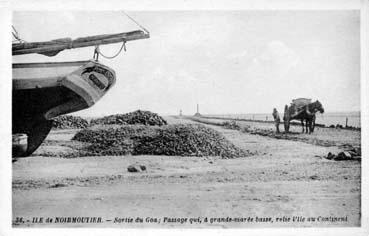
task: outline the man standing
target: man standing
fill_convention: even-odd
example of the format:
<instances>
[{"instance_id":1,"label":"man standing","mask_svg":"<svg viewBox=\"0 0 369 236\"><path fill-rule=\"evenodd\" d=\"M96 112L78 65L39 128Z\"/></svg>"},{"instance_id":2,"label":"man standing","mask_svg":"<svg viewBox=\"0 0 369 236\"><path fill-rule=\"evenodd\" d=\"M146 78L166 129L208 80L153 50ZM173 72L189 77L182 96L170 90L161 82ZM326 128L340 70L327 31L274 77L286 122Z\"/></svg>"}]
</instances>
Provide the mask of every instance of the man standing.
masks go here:
<instances>
[{"instance_id":1,"label":"man standing","mask_svg":"<svg viewBox=\"0 0 369 236\"><path fill-rule=\"evenodd\" d=\"M278 112L276 108L273 108L273 113L272 113L274 120L276 128L276 133L280 133L279 129L280 117Z\"/></svg>"}]
</instances>

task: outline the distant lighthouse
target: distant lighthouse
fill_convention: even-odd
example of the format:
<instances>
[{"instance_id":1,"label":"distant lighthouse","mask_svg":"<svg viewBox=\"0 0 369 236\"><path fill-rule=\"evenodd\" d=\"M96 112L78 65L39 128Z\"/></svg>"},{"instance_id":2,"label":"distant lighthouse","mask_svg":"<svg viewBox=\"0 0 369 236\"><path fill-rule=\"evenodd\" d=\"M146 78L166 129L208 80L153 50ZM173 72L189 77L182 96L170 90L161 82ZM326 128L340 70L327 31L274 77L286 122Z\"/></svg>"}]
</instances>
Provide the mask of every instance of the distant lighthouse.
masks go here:
<instances>
[{"instance_id":1,"label":"distant lighthouse","mask_svg":"<svg viewBox=\"0 0 369 236\"><path fill-rule=\"evenodd\" d=\"M196 116L201 116L201 114L199 112L199 104L197 104L197 110L195 114L193 115Z\"/></svg>"}]
</instances>

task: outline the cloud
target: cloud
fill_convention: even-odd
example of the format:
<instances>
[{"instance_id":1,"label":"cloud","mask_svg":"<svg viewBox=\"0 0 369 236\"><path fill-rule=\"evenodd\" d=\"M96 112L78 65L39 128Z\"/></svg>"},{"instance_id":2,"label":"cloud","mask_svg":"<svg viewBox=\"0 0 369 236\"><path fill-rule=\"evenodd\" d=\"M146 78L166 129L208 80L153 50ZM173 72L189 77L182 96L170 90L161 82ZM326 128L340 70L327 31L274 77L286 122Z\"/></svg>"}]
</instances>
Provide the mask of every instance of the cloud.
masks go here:
<instances>
[{"instance_id":1,"label":"cloud","mask_svg":"<svg viewBox=\"0 0 369 236\"><path fill-rule=\"evenodd\" d=\"M257 73L264 72L262 73L268 72L275 77L280 78L278 77L284 76L292 69L296 67L300 61L300 59L296 52L280 41L272 41L267 44L265 48L259 56L253 58L251 67L250 68Z\"/></svg>"}]
</instances>

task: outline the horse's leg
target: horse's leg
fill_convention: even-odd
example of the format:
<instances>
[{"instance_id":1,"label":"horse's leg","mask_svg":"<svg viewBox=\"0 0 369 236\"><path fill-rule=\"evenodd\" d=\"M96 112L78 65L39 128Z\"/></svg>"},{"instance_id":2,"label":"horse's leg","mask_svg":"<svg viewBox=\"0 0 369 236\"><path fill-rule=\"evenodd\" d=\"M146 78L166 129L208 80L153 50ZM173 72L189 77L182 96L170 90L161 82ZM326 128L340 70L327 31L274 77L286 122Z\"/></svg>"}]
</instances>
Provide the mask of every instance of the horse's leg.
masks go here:
<instances>
[{"instance_id":1,"label":"horse's leg","mask_svg":"<svg viewBox=\"0 0 369 236\"><path fill-rule=\"evenodd\" d=\"M315 121L316 117L315 114L312 118L311 125L311 132L314 132L315 125Z\"/></svg>"},{"instance_id":2,"label":"horse's leg","mask_svg":"<svg viewBox=\"0 0 369 236\"><path fill-rule=\"evenodd\" d=\"M304 126L303 119L301 119L302 131L303 134L304 132Z\"/></svg>"},{"instance_id":3,"label":"horse's leg","mask_svg":"<svg viewBox=\"0 0 369 236\"><path fill-rule=\"evenodd\" d=\"M289 131L289 120L287 119L283 121L285 122L284 123L285 133L288 133Z\"/></svg>"},{"instance_id":4,"label":"horse's leg","mask_svg":"<svg viewBox=\"0 0 369 236\"><path fill-rule=\"evenodd\" d=\"M308 119L305 119L305 130L306 132L305 133L309 132L308 131Z\"/></svg>"},{"instance_id":5,"label":"horse's leg","mask_svg":"<svg viewBox=\"0 0 369 236\"><path fill-rule=\"evenodd\" d=\"M305 123L305 133L308 133L308 121L306 118Z\"/></svg>"},{"instance_id":6,"label":"horse's leg","mask_svg":"<svg viewBox=\"0 0 369 236\"><path fill-rule=\"evenodd\" d=\"M311 121L307 119L306 122L306 133L309 133L310 135L311 131Z\"/></svg>"}]
</instances>

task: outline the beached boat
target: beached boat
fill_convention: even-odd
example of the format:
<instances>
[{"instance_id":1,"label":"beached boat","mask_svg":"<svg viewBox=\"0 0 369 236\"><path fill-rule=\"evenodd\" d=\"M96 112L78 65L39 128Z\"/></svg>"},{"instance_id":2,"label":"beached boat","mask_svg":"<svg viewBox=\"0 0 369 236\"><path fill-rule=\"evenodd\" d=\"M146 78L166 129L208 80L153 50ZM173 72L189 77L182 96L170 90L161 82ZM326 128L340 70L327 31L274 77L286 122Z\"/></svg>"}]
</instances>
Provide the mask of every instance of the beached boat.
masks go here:
<instances>
[{"instance_id":1,"label":"beached boat","mask_svg":"<svg viewBox=\"0 0 369 236\"><path fill-rule=\"evenodd\" d=\"M64 62L50 63L35 63L13 64L13 134L24 133L28 134L28 147L27 151L24 155L31 154L41 143L47 135L51 128L52 124L51 119L57 116L85 109L95 104L115 83L116 78L115 73L112 69L92 60L90 61Z\"/></svg>"},{"instance_id":2,"label":"beached boat","mask_svg":"<svg viewBox=\"0 0 369 236\"><path fill-rule=\"evenodd\" d=\"M52 126L52 118L65 114L85 109L95 104L98 100L104 96L115 83L116 77L114 70L98 62L99 51L97 45L108 44L122 42L123 46L127 41L148 38L149 34L142 31L135 31L126 33L107 35L101 35L79 38L75 40L67 39L60 39L46 42L26 43L21 43L13 44L13 56L18 55L34 53L38 53L48 56L54 56L63 50L68 49L84 47L95 46L94 60L82 61L32 63L13 64L12 122L13 122L12 128L13 136L18 137L21 133L23 138L13 138L13 156L27 156L33 153L40 145L49 133ZM25 135L27 140L25 149ZM18 143L20 139L22 144Z\"/></svg>"}]
</instances>

